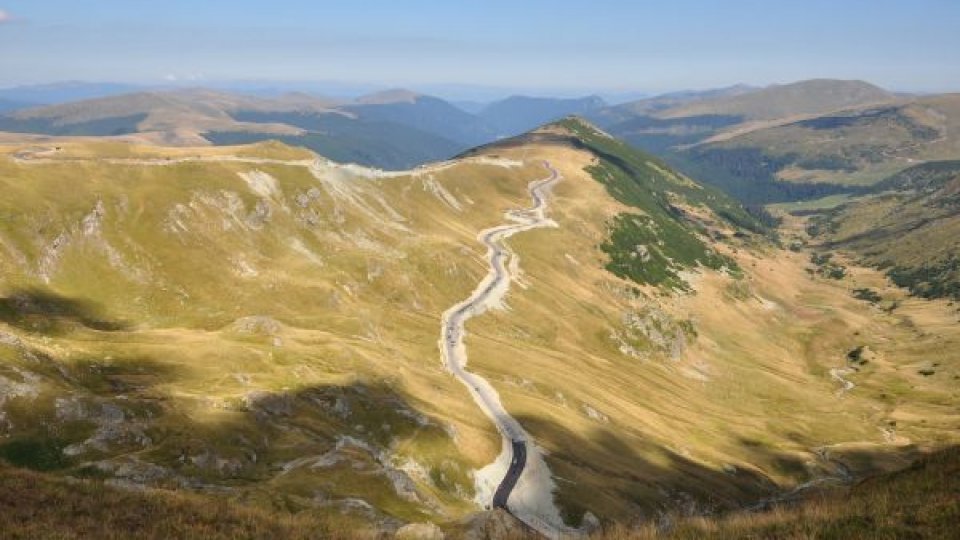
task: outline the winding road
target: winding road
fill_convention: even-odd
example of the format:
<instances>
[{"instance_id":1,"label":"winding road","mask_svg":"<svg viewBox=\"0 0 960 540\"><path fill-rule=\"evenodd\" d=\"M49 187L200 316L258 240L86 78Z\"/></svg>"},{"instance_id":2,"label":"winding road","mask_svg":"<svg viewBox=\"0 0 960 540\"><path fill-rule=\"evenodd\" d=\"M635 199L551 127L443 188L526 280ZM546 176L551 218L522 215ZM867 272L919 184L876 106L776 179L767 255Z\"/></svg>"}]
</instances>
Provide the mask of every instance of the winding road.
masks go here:
<instances>
[{"instance_id":1,"label":"winding road","mask_svg":"<svg viewBox=\"0 0 960 540\"><path fill-rule=\"evenodd\" d=\"M487 247L488 273L470 296L449 308L442 316L440 347L444 365L467 388L477 405L494 423L502 438L503 448L496 461L477 473L487 481L492 474L500 478L494 489L477 489L486 498L485 505L506 510L529 527L550 538L558 538L566 529L553 501L553 480L540 452L530 436L502 405L497 392L486 379L466 370L467 356L464 340L466 321L492 308L499 307L509 289L512 278L509 264L516 256L503 242L512 235L537 228L556 227L556 223L546 216L548 190L562 178L548 161L542 163L549 172L548 176L530 183L527 188L533 204L528 208L507 211L505 218L510 222L481 231L476 238ZM445 163L402 173L376 171L354 166L342 166L320 159L288 160L234 156L183 156L168 158L106 158L97 160L113 164L168 166L184 162L229 161L253 164L282 164L308 167L319 179L324 167L339 167L365 175L382 177L429 172L450 166ZM14 160L20 163L47 163L57 161L79 161L85 158L62 158L48 157L53 153L35 149L15 155Z\"/></svg>"},{"instance_id":2,"label":"winding road","mask_svg":"<svg viewBox=\"0 0 960 540\"><path fill-rule=\"evenodd\" d=\"M509 288L511 277L508 264L513 254L503 241L514 234L537 228L557 226L545 214L547 206L546 192L562 177L548 162L543 162L550 174L545 178L531 182L528 188L533 204L528 209L508 211L506 217L512 222L481 231L478 238L487 248L488 273L469 297L451 307L443 314L440 345L444 365L468 390L476 403L495 424L503 439L504 452L510 451L509 464L489 503L493 508L503 508L531 527L549 536L557 536L556 529L532 509L510 507L510 499L533 454L542 461L532 444L532 440L519 423L504 408L496 391L486 379L466 370L467 356L464 342L466 321L490 308L499 306ZM533 495L552 506L549 477L545 481L529 480L533 491L548 491ZM538 469L547 470L544 465Z\"/></svg>"}]
</instances>

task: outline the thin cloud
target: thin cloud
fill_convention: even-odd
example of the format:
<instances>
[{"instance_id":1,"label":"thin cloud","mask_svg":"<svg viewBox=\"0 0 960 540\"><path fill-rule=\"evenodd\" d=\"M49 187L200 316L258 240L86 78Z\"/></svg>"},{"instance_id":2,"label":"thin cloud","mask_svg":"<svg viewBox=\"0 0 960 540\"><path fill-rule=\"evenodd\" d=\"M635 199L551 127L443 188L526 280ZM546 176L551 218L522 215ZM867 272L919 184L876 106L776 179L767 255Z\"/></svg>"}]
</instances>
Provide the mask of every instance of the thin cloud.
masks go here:
<instances>
[{"instance_id":1,"label":"thin cloud","mask_svg":"<svg viewBox=\"0 0 960 540\"><path fill-rule=\"evenodd\" d=\"M13 21L13 17L7 11L0 9L0 24L1 24Z\"/></svg>"}]
</instances>

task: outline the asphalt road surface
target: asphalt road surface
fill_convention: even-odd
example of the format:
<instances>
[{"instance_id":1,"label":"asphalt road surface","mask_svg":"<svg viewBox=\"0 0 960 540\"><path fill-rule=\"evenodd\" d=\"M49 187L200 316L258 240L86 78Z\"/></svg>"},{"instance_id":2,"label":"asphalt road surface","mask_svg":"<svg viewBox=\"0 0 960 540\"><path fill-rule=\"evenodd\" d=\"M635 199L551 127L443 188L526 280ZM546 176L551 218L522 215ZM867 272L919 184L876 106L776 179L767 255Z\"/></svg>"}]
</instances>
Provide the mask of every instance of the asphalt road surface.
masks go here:
<instances>
[{"instance_id":1,"label":"asphalt road surface","mask_svg":"<svg viewBox=\"0 0 960 540\"><path fill-rule=\"evenodd\" d=\"M512 450L513 454L510 465L506 474L497 489L494 495L492 504L494 508L500 508L507 509L507 503L510 495L521 475L525 466L526 461L527 447L525 441L512 441Z\"/></svg>"},{"instance_id":2,"label":"asphalt road surface","mask_svg":"<svg viewBox=\"0 0 960 540\"><path fill-rule=\"evenodd\" d=\"M467 388L474 400L487 416L494 422L504 441L509 443L512 455L509 467L494 494L491 506L509 510L508 503L510 496L522 475L527 462L528 446L532 441L520 425L504 408L496 391L486 379L466 370L467 358L464 342L466 320L480 314L492 303L497 303L506 295L511 278L507 265L513 255L502 241L519 232L556 225L544 215L547 204L545 191L560 179L559 173L547 162L543 163L550 173L548 177L531 183L528 189L533 205L527 208L508 212L507 217L512 222L482 231L477 238L488 247L487 260L490 268L487 275L468 298L456 304L446 311L443 316L440 345L445 365Z\"/></svg>"}]
</instances>

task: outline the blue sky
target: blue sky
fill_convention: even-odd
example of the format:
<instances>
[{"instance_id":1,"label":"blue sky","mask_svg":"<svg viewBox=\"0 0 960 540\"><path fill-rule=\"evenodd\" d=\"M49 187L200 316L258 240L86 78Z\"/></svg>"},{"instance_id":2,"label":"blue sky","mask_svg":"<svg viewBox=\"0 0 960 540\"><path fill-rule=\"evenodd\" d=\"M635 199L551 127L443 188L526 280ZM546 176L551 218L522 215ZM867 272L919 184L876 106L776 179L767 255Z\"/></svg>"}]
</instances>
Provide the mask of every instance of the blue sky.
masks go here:
<instances>
[{"instance_id":1,"label":"blue sky","mask_svg":"<svg viewBox=\"0 0 960 540\"><path fill-rule=\"evenodd\" d=\"M673 0L669 1L559 0L342 0L275 0L270 2L247 0L0 0L0 86L66 80L160 83L165 80L205 82L228 80L343 81L418 88L445 83L565 92L627 90L656 91L723 86L736 83L766 84L817 77L860 78L897 90L960 90L960 0Z\"/></svg>"}]
</instances>

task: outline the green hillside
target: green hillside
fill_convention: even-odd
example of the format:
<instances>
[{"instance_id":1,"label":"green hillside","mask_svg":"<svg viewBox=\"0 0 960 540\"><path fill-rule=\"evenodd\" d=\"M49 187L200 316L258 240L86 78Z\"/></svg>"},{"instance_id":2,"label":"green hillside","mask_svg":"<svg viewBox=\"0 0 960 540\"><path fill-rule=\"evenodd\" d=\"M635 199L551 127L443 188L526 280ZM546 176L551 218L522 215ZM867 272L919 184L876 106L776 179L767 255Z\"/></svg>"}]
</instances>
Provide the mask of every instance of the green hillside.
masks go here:
<instances>
[{"instance_id":1,"label":"green hillside","mask_svg":"<svg viewBox=\"0 0 960 540\"><path fill-rule=\"evenodd\" d=\"M334 161L359 164L393 170L403 170L428 162L446 159L463 150L466 145L418 129L393 122L350 118L340 114L280 112L238 111L231 115L239 121L257 124L278 123L304 129L305 133L294 135L281 135L243 131L212 131L204 133L204 137L216 145L229 145L246 144L270 140L277 140L286 144L307 148Z\"/></svg>"},{"instance_id":2,"label":"green hillside","mask_svg":"<svg viewBox=\"0 0 960 540\"><path fill-rule=\"evenodd\" d=\"M806 201L837 195L856 195L868 192L871 185L919 162L953 159L960 155L960 142L955 135L960 124L960 101L955 93L929 96L898 96L860 81L811 80L759 89L732 90L711 95L693 94L670 99L654 98L609 108L590 114L603 128L634 146L655 153L672 166L703 183L717 186L750 206L793 201Z\"/></svg>"},{"instance_id":3,"label":"green hillside","mask_svg":"<svg viewBox=\"0 0 960 540\"><path fill-rule=\"evenodd\" d=\"M601 247L610 258L607 268L618 276L629 278L638 283L685 287L677 272L699 265L714 269L726 268L735 272L735 263L711 250L697 234L708 234L708 228L718 224L685 219L684 205L708 209L710 213L740 228L761 233L764 227L739 204L717 190L699 185L688 178L673 172L661 161L602 133L592 126L577 119L569 119L557 123L573 133L581 144L600 158L599 164L588 168L588 172L606 187L611 196L623 203L639 210L640 214L624 213L617 216L612 226L610 237Z\"/></svg>"},{"instance_id":4,"label":"green hillside","mask_svg":"<svg viewBox=\"0 0 960 540\"><path fill-rule=\"evenodd\" d=\"M950 297L960 300L960 174L960 161L944 161L922 164L906 169L876 184L871 196L842 205L823 214L811 217L808 230L824 248L852 251L864 263L884 270L897 285L908 288L913 293L927 298Z\"/></svg>"},{"instance_id":5,"label":"green hillside","mask_svg":"<svg viewBox=\"0 0 960 540\"><path fill-rule=\"evenodd\" d=\"M960 142L954 134L960 123L960 95L947 95L913 99L885 106L845 111L754 130L743 134L673 152L670 161L700 178L722 187L743 200L760 203L812 199L838 193L857 194L867 192L870 186L918 162L953 159L960 155Z\"/></svg>"}]
</instances>

